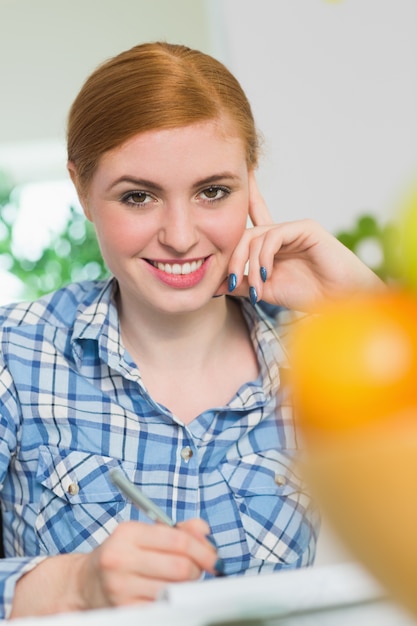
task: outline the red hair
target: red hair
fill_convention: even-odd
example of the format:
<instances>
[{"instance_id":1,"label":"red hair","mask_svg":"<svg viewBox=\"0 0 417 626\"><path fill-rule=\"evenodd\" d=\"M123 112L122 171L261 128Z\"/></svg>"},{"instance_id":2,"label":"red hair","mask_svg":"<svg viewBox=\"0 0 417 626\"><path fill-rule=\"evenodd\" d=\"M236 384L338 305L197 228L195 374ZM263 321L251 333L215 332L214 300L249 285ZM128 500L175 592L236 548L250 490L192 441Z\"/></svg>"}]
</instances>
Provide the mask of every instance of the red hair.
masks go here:
<instances>
[{"instance_id":1,"label":"red hair","mask_svg":"<svg viewBox=\"0 0 417 626\"><path fill-rule=\"evenodd\" d=\"M67 132L68 159L76 166L79 185L85 189L91 180L101 156L108 151L117 147L136 134L151 130L176 128L207 120L227 118L232 121L235 129L244 142L248 167L253 168L257 166L259 146L258 138L250 105L238 81L223 64L208 55L181 45L157 42L138 45L114 57L97 68L85 82L70 109Z\"/></svg>"}]
</instances>

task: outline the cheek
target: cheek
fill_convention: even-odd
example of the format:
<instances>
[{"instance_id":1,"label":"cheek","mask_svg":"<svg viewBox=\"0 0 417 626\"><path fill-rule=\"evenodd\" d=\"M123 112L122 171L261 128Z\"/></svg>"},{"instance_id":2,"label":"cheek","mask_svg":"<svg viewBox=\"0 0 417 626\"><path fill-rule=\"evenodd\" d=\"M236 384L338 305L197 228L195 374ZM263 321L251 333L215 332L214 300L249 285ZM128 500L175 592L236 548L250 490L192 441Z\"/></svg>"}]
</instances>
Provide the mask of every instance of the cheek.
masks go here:
<instances>
[{"instance_id":1,"label":"cheek","mask_svg":"<svg viewBox=\"0 0 417 626\"><path fill-rule=\"evenodd\" d=\"M117 253L120 250L129 246L129 242L125 230L122 225L115 220L103 222L95 220L94 224L100 247L104 255Z\"/></svg>"},{"instance_id":2,"label":"cheek","mask_svg":"<svg viewBox=\"0 0 417 626\"><path fill-rule=\"evenodd\" d=\"M228 248L228 251L232 252L240 241L247 226L248 215L248 211L237 210L239 211L233 211L227 215L223 221L222 226L220 231L224 248Z\"/></svg>"},{"instance_id":3,"label":"cheek","mask_svg":"<svg viewBox=\"0 0 417 626\"><path fill-rule=\"evenodd\" d=\"M107 251L112 254L123 252L128 254L130 250L137 252L138 248L145 244L148 237L146 223L142 223L137 219L131 219L116 212L98 217L94 220L94 224L100 245L103 251Z\"/></svg>"}]
</instances>

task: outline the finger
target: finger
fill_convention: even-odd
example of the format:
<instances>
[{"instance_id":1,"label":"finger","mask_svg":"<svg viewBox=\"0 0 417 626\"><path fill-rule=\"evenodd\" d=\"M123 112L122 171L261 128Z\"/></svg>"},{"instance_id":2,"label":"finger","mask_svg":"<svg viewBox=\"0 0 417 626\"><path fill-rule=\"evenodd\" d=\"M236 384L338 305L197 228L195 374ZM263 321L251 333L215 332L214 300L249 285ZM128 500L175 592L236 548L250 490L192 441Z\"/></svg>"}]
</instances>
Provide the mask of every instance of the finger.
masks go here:
<instances>
[{"instance_id":1,"label":"finger","mask_svg":"<svg viewBox=\"0 0 417 626\"><path fill-rule=\"evenodd\" d=\"M246 230L231 256L229 263L229 278L233 273L235 277L235 288L232 290L235 295L249 295L249 286L246 292L242 292L242 287L247 286L247 281L245 281L245 270L246 266L250 260L252 248L257 245L252 243L260 237L271 228L270 226L265 226L261 227L255 227ZM253 261L254 272L259 271L260 273L260 265L255 261ZM257 280L255 284L260 284ZM240 287L239 291L235 290ZM252 273L252 281L254 275Z\"/></svg>"},{"instance_id":2,"label":"finger","mask_svg":"<svg viewBox=\"0 0 417 626\"><path fill-rule=\"evenodd\" d=\"M210 532L210 528L207 522L200 518L195 518L179 523L178 522L177 527L190 532L196 535L208 535Z\"/></svg>"},{"instance_id":3,"label":"finger","mask_svg":"<svg viewBox=\"0 0 417 626\"><path fill-rule=\"evenodd\" d=\"M250 242L257 234L257 229L253 228L250 228L245 230L239 242L235 248L230 258L228 268L229 288L229 292L234 291L241 283L245 274L246 265L249 259ZM235 278L235 283L232 290L230 287L230 279L233 275Z\"/></svg>"},{"instance_id":4,"label":"finger","mask_svg":"<svg viewBox=\"0 0 417 626\"><path fill-rule=\"evenodd\" d=\"M210 535L210 528L206 521L199 518L195 518L178 524L177 527L190 533L198 540L208 544L214 552L215 550L212 540L208 539Z\"/></svg>"},{"instance_id":5,"label":"finger","mask_svg":"<svg viewBox=\"0 0 417 626\"><path fill-rule=\"evenodd\" d=\"M159 524L143 524L139 522L126 522L119 525L112 534L100 548L100 556L98 561L99 569L102 573L103 580L112 581L110 585L106 584L107 594L114 593L119 581L129 576L166 581L176 581L193 580L199 578L203 570L215 573L214 567L217 560L217 555L209 541L202 541L202 534L197 537L183 529L170 527Z\"/></svg>"},{"instance_id":6,"label":"finger","mask_svg":"<svg viewBox=\"0 0 417 626\"><path fill-rule=\"evenodd\" d=\"M278 256L284 244L283 237L283 232L286 226L276 225L274 228L265 233L262 242L262 246L259 252L259 262L260 266L265 268L266 277L269 278L274 270L274 261L276 256Z\"/></svg>"},{"instance_id":7,"label":"finger","mask_svg":"<svg viewBox=\"0 0 417 626\"><path fill-rule=\"evenodd\" d=\"M238 297L249 297L249 290L250 286L248 280L248 278L245 274L239 281L239 282L233 292L228 294L228 295Z\"/></svg>"},{"instance_id":8,"label":"finger","mask_svg":"<svg viewBox=\"0 0 417 626\"><path fill-rule=\"evenodd\" d=\"M155 553L161 553L165 555L174 555L187 558L200 570L204 570L214 572L214 567L217 560L217 554L208 540L202 541L202 536L200 531L198 538L193 533L188 531L186 524L180 525L174 528L160 524L141 524L135 521L134 524L141 527L137 532L135 539L136 545L140 548ZM208 526L204 524L197 527L204 532L208 530ZM189 523L192 529L194 525Z\"/></svg>"},{"instance_id":9,"label":"finger","mask_svg":"<svg viewBox=\"0 0 417 626\"><path fill-rule=\"evenodd\" d=\"M139 576L135 573L127 575L113 578L108 584L107 597L107 605L116 606L122 606L139 603L149 603L157 600L162 590L170 581L163 579L156 579L145 576Z\"/></svg>"},{"instance_id":10,"label":"finger","mask_svg":"<svg viewBox=\"0 0 417 626\"><path fill-rule=\"evenodd\" d=\"M253 169L249 174L249 215L253 225L255 226L270 225L275 223L264 200L259 190Z\"/></svg>"},{"instance_id":11,"label":"finger","mask_svg":"<svg viewBox=\"0 0 417 626\"><path fill-rule=\"evenodd\" d=\"M257 302L262 299L264 282L267 280L267 270L265 265L261 265L260 261L264 240L264 234L251 240L249 248L248 276L249 290L249 295L251 302L253 305Z\"/></svg>"},{"instance_id":12,"label":"finger","mask_svg":"<svg viewBox=\"0 0 417 626\"><path fill-rule=\"evenodd\" d=\"M135 574L147 579L152 579L156 581L173 582L180 582L199 579L204 569L200 567L190 555L183 554L142 549L138 555L133 565ZM211 571L210 567L207 571Z\"/></svg>"}]
</instances>

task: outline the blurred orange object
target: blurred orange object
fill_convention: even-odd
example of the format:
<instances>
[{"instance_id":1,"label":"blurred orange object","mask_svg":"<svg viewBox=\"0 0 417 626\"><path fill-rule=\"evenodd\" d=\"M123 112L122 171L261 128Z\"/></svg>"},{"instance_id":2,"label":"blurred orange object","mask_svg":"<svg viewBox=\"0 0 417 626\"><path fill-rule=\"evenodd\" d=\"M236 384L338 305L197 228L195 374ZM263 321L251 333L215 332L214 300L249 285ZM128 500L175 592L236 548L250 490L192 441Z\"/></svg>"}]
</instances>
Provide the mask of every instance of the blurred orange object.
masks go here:
<instances>
[{"instance_id":1,"label":"blurred orange object","mask_svg":"<svg viewBox=\"0 0 417 626\"><path fill-rule=\"evenodd\" d=\"M383 293L366 295L326 306L321 314L303 322L294 335L291 356L293 393L297 419L306 443L306 456L302 466L305 479L334 529L354 556L369 569L393 597L417 616L417 296L410 293L387 290Z\"/></svg>"},{"instance_id":2,"label":"blurred orange object","mask_svg":"<svg viewBox=\"0 0 417 626\"><path fill-rule=\"evenodd\" d=\"M300 419L306 428L314 427L329 431L349 429L375 420L379 422L406 408L417 404L417 298L407 293L388 290L377 294L371 294L327 305L320 314L303 322L294 337L291 354L294 390L294 399Z\"/></svg>"}]
</instances>

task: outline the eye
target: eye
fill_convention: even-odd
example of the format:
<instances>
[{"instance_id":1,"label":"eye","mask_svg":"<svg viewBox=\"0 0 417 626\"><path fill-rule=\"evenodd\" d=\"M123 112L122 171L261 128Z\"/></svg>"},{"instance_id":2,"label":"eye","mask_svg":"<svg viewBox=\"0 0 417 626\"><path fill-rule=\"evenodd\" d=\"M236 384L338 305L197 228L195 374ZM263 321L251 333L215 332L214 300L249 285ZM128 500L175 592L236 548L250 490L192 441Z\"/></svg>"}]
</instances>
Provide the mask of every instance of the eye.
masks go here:
<instances>
[{"instance_id":1,"label":"eye","mask_svg":"<svg viewBox=\"0 0 417 626\"><path fill-rule=\"evenodd\" d=\"M132 205L137 206L142 206L152 201L150 194L144 191L131 191L124 194L121 199L123 203Z\"/></svg>"},{"instance_id":2,"label":"eye","mask_svg":"<svg viewBox=\"0 0 417 626\"><path fill-rule=\"evenodd\" d=\"M214 202L222 199L230 194L230 190L226 187L219 185L213 185L201 191L199 195L203 197L204 200L208 200L210 202Z\"/></svg>"}]
</instances>

